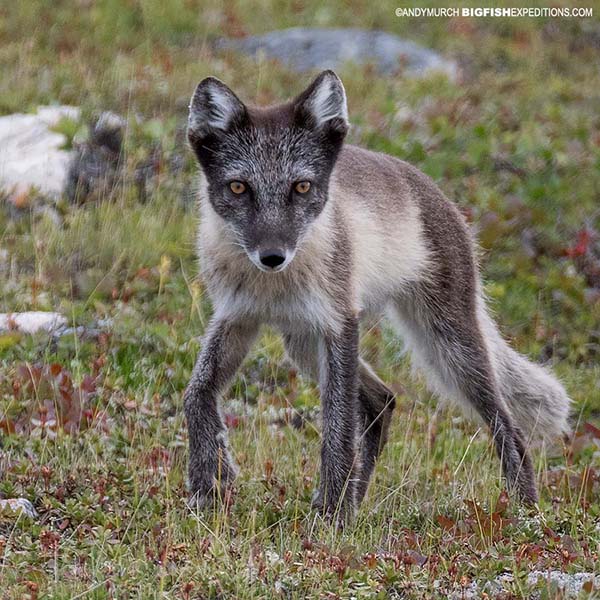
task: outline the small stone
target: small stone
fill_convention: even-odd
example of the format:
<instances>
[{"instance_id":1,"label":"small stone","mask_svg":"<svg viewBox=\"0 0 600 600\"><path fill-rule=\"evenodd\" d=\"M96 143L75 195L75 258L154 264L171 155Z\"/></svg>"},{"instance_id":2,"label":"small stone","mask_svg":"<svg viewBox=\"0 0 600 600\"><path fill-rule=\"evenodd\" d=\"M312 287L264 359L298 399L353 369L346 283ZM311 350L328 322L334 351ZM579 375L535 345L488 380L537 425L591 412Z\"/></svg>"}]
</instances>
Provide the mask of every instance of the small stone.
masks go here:
<instances>
[{"instance_id":1,"label":"small stone","mask_svg":"<svg viewBox=\"0 0 600 600\"><path fill-rule=\"evenodd\" d=\"M30 501L24 498L12 498L10 499L0 499L0 510L4 511L7 510L16 513L22 512L31 518L37 517L37 513L34 507Z\"/></svg>"},{"instance_id":2,"label":"small stone","mask_svg":"<svg viewBox=\"0 0 600 600\"><path fill-rule=\"evenodd\" d=\"M0 313L0 331L15 331L29 334L33 334L41 331L52 332L65 326L68 320L58 313L54 312L32 311L31 312L9 313Z\"/></svg>"}]
</instances>

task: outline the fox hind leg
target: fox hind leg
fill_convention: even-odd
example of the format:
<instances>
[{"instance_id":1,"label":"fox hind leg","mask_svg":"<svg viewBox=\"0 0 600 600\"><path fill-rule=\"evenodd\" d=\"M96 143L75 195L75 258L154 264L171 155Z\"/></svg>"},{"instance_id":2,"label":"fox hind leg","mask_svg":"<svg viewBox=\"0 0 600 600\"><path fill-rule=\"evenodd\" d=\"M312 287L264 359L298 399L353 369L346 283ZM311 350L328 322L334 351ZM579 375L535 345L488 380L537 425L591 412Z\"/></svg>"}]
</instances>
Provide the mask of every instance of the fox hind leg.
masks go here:
<instances>
[{"instance_id":1,"label":"fox hind leg","mask_svg":"<svg viewBox=\"0 0 600 600\"><path fill-rule=\"evenodd\" d=\"M430 386L439 395L453 398L475 410L490 429L508 486L526 503L531 504L537 502L537 496L533 467L519 428L515 425L500 393L492 360L478 323L475 299L458 302L443 302L427 288L421 288L397 300L394 311L401 333L411 352L413 364L423 370Z\"/></svg>"},{"instance_id":2,"label":"fox hind leg","mask_svg":"<svg viewBox=\"0 0 600 600\"><path fill-rule=\"evenodd\" d=\"M395 399L394 394L377 376L365 360L359 359L358 428L360 469L356 493L356 498L358 502L362 500L367 490L368 484L377 460L387 440L391 416L395 407ZM309 334L304 335L284 335L284 341L288 355L303 373L318 382L319 376L318 351L318 337Z\"/></svg>"},{"instance_id":3,"label":"fox hind leg","mask_svg":"<svg viewBox=\"0 0 600 600\"><path fill-rule=\"evenodd\" d=\"M361 461L360 478L357 489L357 498L360 503L366 493L369 482L377 460L387 442L392 413L395 407L395 395L375 374L367 363L361 359L359 370L359 407L362 432L360 436L360 451Z\"/></svg>"}]
</instances>

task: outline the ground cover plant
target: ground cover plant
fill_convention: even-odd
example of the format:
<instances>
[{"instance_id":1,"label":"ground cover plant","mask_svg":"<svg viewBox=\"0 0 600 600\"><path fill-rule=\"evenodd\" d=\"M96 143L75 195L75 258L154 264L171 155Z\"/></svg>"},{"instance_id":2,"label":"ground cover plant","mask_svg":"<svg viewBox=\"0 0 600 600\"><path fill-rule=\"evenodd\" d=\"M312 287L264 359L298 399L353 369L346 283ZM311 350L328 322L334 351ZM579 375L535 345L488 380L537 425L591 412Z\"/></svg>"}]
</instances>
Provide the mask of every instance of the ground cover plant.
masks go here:
<instances>
[{"instance_id":1,"label":"ground cover plant","mask_svg":"<svg viewBox=\"0 0 600 600\"><path fill-rule=\"evenodd\" d=\"M0 511L0 595L4 598L142 597L229 598L561 597L567 594L548 573L597 573L600 541L600 27L597 19L395 19L393 5L360 1L352 4L266 0L251 8L243 1L98 2L26 2L0 7L0 114L32 110L45 103L80 105L82 120L59 125L71 146L83 142L96 113L110 109L127 120L122 153L123 178L84 203L51 202L35 193L0 197L0 312L55 310L66 316L70 326L59 335L0 332L0 498L28 498L38 515ZM252 102L269 103L297 94L309 81L274 62L214 51L210 42L219 35L240 36L296 25L374 27L396 32L456 59L462 72L455 82L437 74L421 79L379 75L374 68L349 65L339 72L346 86L352 124L351 141L404 158L428 173L459 206L478 233L486 293L503 332L521 352L552 365L573 397L573 437L534 454L541 498L537 509L521 509L506 494L488 433L453 408L441 405L412 375L400 342L379 322L365 328L362 352L399 395L390 438L354 527L338 533L315 518L309 507L319 465L318 390L293 369L274 330L265 330L222 404L240 474L235 494L214 514L195 514L185 506L186 434L181 400L211 309L197 275L193 249L196 224L193 161L183 139L188 98L199 79L216 74ZM591 580L571 592L592 597L599 594ZM150 173L140 194L140 165Z\"/></svg>"}]
</instances>

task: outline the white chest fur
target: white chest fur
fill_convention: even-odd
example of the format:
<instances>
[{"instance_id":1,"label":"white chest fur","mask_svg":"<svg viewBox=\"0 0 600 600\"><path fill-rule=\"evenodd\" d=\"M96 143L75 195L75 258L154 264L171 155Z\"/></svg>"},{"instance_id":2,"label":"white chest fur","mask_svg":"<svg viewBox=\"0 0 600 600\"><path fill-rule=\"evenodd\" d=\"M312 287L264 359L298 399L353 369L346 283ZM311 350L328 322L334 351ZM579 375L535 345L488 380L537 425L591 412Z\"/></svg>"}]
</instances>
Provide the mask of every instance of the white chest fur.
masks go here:
<instances>
[{"instance_id":1,"label":"white chest fur","mask_svg":"<svg viewBox=\"0 0 600 600\"><path fill-rule=\"evenodd\" d=\"M214 211L204 198L201 202L201 221L198 240L198 249L201 273L214 305L216 315L221 317L250 319L276 326L285 331L310 328L319 329L329 326L335 327L338 319L331 284L326 275L314 266L309 246L300 252L285 271L274 273L262 272L253 265L243 248L236 239L234 234Z\"/></svg>"}]
</instances>

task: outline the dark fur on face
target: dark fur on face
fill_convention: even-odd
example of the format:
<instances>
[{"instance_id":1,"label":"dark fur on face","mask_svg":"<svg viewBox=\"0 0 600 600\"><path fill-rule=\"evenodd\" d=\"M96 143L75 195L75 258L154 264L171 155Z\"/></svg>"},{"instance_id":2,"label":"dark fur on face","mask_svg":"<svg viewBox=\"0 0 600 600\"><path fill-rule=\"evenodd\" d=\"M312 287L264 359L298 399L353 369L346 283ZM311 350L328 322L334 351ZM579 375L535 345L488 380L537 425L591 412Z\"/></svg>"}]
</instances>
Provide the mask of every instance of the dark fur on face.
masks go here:
<instances>
[{"instance_id":1,"label":"dark fur on face","mask_svg":"<svg viewBox=\"0 0 600 600\"><path fill-rule=\"evenodd\" d=\"M210 202L215 211L227 222L250 257L256 263L256 254L266 248L281 248L291 259L303 234L323 209L328 197L329 179L348 128L345 95L340 82L334 73L327 71L319 76L308 89L291 102L266 109L245 106L231 90L217 79L207 78L198 85L190 107L189 139L207 179ZM236 195L230 188L231 181L244 183L245 191ZM295 184L307 181L311 188L305 193L297 193Z\"/></svg>"}]
</instances>

